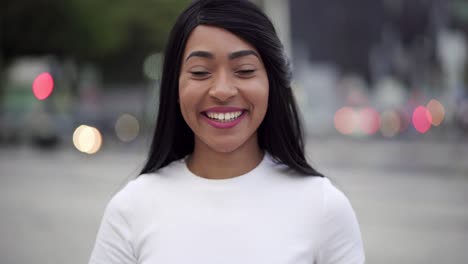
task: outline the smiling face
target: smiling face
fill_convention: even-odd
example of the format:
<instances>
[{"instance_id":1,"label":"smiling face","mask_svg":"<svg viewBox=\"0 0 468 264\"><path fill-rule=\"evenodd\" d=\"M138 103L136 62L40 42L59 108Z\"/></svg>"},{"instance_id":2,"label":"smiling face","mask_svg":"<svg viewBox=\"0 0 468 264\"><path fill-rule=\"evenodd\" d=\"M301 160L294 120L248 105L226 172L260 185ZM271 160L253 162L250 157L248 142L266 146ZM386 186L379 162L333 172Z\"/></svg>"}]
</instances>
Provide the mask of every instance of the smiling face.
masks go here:
<instances>
[{"instance_id":1,"label":"smiling face","mask_svg":"<svg viewBox=\"0 0 468 264\"><path fill-rule=\"evenodd\" d=\"M179 79L179 94L180 108L184 119L195 135L195 152L202 149L214 151L220 153L227 153L243 149L258 149L257 130L264 118L267 110L269 89L268 77L261 58L257 50L251 45L228 31L216 27L200 25L193 30L186 44Z\"/></svg>"}]
</instances>

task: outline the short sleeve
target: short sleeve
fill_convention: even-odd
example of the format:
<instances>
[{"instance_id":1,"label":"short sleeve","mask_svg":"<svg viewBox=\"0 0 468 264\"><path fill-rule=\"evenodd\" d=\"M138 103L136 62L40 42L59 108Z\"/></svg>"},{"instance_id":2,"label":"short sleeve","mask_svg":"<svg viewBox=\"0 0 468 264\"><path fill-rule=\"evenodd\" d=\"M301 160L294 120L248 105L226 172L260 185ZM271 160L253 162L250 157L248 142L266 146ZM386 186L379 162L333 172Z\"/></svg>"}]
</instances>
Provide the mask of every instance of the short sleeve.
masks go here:
<instances>
[{"instance_id":1,"label":"short sleeve","mask_svg":"<svg viewBox=\"0 0 468 264\"><path fill-rule=\"evenodd\" d=\"M105 210L90 259L89 264L133 264L137 262L132 246L131 235L132 234L129 222L129 203L128 198L124 195L123 191L121 191L115 195L108 204Z\"/></svg>"},{"instance_id":2,"label":"short sleeve","mask_svg":"<svg viewBox=\"0 0 468 264\"><path fill-rule=\"evenodd\" d=\"M353 209L348 199L344 194L331 184L329 180L325 178L323 187L324 195L323 206L324 212L321 229L321 242L319 248L318 260L317 264L361 264L365 262L365 257L359 224Z\"/></svg>"}]
</instances>

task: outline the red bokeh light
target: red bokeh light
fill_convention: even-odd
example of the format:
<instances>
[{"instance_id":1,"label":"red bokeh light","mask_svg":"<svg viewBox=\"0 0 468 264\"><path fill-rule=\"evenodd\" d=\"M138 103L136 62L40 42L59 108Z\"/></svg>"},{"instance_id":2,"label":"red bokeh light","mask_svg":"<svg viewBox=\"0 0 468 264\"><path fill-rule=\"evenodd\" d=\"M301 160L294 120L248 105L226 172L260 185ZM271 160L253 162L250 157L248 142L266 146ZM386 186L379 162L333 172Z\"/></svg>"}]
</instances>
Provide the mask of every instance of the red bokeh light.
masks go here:
<instances>
[{"instance_id":1,"label":"red bokeh light","mask_svg":"<svg viewBox=\"0 0 468 264\"><path fill-rule=\"evenodd\" d=\"M374 134L379 130L380 126L380 116L378 112L374 109L370 107L368 107L360 111L360 127L362 131L363 132L368 135L370 135Z\"/></svg>"},{"instance_id":2,"label":"red bokeh light","mask_svg":"<svg viewBox=\"0 0 468 264\"><path fill-rule=\"evenodd\" d=\"M421 133L425 133L430 129L432 121L432 117L430 112L423 106L419 106L414 110L412 118L413 125L417 131Z\"/></svg>"},{"instance_id":3,"label":"red bokeh light","mask_svg":"<svg viewBox=\"0 0 468 264\"><path fill-rule=\"evenodd\" d=\"M45 72L40 74L34 79L32 87L33 92L35 97L40 100L44 100L48 97L49 97L53 90L54 84L54 82L52 76L47 72Z\"/></svg>"}]
</instances>

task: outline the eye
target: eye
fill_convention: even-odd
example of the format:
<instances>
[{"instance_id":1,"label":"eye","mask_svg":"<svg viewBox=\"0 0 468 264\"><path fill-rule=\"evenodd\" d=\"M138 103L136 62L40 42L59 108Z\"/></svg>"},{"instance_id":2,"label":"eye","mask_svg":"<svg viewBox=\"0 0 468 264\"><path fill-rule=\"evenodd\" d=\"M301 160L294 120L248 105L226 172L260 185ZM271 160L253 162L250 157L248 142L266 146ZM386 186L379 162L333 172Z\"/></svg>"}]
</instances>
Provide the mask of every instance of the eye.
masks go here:
<instances>
[{"instance_id":1,"label":"eye","mask_svg":"<svg viewBox=\"0 0 468 264\"><path fill-rule=\"evenodd\" d=\"M243 69L245 70L240 70L235 73L241 77L252 77L254 74L256 70L254 69Z\"/></svg>"},{"instance_id":2,"label":"eye","mask_svg":"<svg viewBox=\"0 0 468 264\"><path fill-rule=\"evenodd\" d=\"M208 77L210 73L206 71L192 71L190 72L193 78L194 77L196 79L204 79Z\"/></svg>"}]
</instances>

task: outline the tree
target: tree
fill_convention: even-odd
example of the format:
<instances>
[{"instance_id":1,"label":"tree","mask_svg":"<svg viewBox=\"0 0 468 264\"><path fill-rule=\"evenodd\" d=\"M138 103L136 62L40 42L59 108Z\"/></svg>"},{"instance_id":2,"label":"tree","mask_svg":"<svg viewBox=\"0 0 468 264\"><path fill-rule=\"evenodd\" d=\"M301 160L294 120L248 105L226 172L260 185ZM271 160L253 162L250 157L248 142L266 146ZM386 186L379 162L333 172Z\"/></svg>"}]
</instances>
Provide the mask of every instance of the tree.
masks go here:
<instances>
[{"instance_id":1,"label":"tree","mask_svg":"<svg viewBox=\"0 0 468 264\"><path fill-rule=\"evenodd\" d=\"M103 65L112 64L124 58L128 62L140 60L142 55L149 52L162 49L171 26L177 15L190 1L186 0L140 0L130 1L116 0L112 1L106 0L6 0L3 4L0 26L0 32L3 63L7 65L14 57L25 55L35 55L52 54L60 58L73 58L78 61L89 61ZM133 63L125 63L128 67Z\"/></svg>"}]
</instances>

